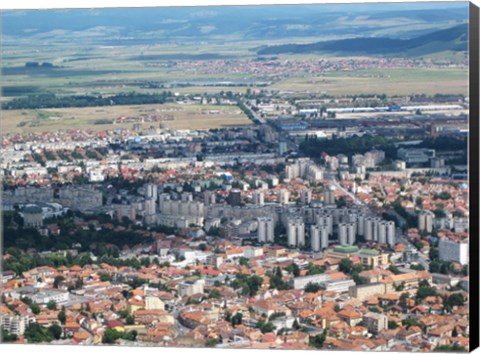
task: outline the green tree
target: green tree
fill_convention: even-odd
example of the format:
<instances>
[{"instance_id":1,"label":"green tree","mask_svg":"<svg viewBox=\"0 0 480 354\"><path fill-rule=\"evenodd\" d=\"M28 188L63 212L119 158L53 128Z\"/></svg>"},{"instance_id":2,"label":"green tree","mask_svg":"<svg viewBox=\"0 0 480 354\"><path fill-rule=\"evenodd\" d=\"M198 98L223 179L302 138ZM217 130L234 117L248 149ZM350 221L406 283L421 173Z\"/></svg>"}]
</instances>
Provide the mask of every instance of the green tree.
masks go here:
<instances>
[{"instance_id":1,"label":"green tree","mask_svg":"<svg viewBox=\"0 0 480 354\"><path fill-rule=\"evenodd\" d=\"M107 273L101 273L100 276L100 281L104 282L109 281L113 280L112 279L112 277Z\"/></svg>"},{"instance_id":2,"label":"green tree","mask_svg":"<svg viewBox=\"0 0 480 354\"><path fill-rule=\"evenodd\" d=\"M49 327L48 326L48 331L50 332L53 337L53 338L57 340L61 338L62 332L62 328L58 324L54 324Z\"/></svg>"},{"instance_id":3,"label":"green tree","mask_svg":"<svg viewBox=\"0 0 480 354\"><path fill-rule=\"evenodd\" d=\"M310 262L308 265L307 270L307 275L312 275L323 274L325 271L325 267L314 265L314 264Z\"/></svg>"},{"instance_id":4,"label":"green tree","mask_svg":"<svg viewBox=\"0 0 480 354\"><path fill-rule=\"evenodd\" d=\"M114 329L108 328L107 328L104 333L103 337L102 338L102 343L109 344L113 344L119 339L122 337L121 332L118 331Z\"/></svg>"},{"instance_id":5,"label":"green tree","mask_svg":"<svg viewBox=\"0 0 480 354\"><path fill-rule=\"evenodd\" d=\"M405 309L407 306L407 301L410 297L410 294L407 292L405 292L400 295L399 302L400 306L401 306Z\"/></svg>"},{"instance_id":6,"label":"green tree","mask_svg":"<svg viewBox=\"0 0 480 354\"><path fill-rule=\"evenodd\" d=\"M323 344L326 338L326 334L324 333L318 335L309 337L309 342L310 346L312 346L316 348L322 348L323 346Z\"/></svg>"},{"instance_id":7,"label":"green tree","mask_svg":"<svg viewBox=\"0 0 480 354\"><path fill-rule=\"evenodd\" d=\"M30 308L35 315L38 315L41 311L40 307L37 304L33 303L30 306Z\"/></svg>"},{"instance_id":8,"label":"green tree","mask_svg":"<svg viewBox=\"0 0 480 354\"><path fill-rule=\"evenodd\" d=\"M59 275L54 278L53 286L54 288L58 288L59 283L65 280L65 278L63 276Z\"/></svg>"},{"instance_id":9,"label":"green tree","mask_svg":"<svg viewBox=\"0 0 480 354\"><path fill-rule=\"evenodd\" d=\"M459 345L455 344L453 345L443 345L436 347L434 351L437 352L467 352L467 350L463 347Z\"/></svg>"},{"instance_id":10,"label":"green tree","mask_svg":"<svg viewBox=\"0 0 480 354\"><path fill-rule=\"evenodd\" d=\"M266 333L273 332L275 329L276 328L272 322L265 322L264 320L260 320L257 324L257 328L259 328L262 333Z\"/></svg>"},{"instance_id":11,"label":"green tree","mask_svg":"<svg viewBox=\"0 0 480 354\"><path fill-rule=\"evenodd\" d=\"M218 289L214 289L210 292L209 297L209 298L213 298L217 299L221 297L220 291Z\"/></svg>"},{"instance_id":12,"label":"green tree","mask_svg":"<svg viewBox=\"0 0 480 354\"><path fill-rule=\"evenodd\" d=\"M66 315L64 310L63 310L59 311L59 312L57 317L61 324L65 324L66 320Z\"/></svg>"},{"instance_id":13,"label":"green tree","mask_svg":"<svg viewBox=\"0 0 480 354\"><path fill-rule=\"evenodd\" d=\"M430 296L435 296L437 293L436 288L430 286L428 282L423 282L423 281L419 283L419 287L417 291L416 298L417 302L421 301L427 297Z\"/></svg>"},{"instance_id":14,"label":"green tree","mask_svg":"<svg viewBox=\"0 0 480 354\"><path fill-rule=\"evenodd\" d=\"M342 208L347 206L347 203L345 197L341 197L337 199L336 204L337 208Z\"/></svg>"},{"instance_id":15,"label":"green tree","mask_svg":"<svg viewBox=\"0 0 480 354\"><path fill-rule=\"evenodd\" d=\"M402 320L402 325L406 326L407 329L413 326L419 326L419 325L418 321L414 318L409 318Z\"/></svg>"},{"instance_id":16,"label":"green tree","mask_svg":"<svg viewBox=\"0 0 480 354\"><path fill-rule=\"evenodd\" d=\"M388 321L388 329L394 329L398 328L398 324L394 321Z\"/></svg>"},{"instance_id":17,"label":"green tree","mask_svg":"<svg viewBox=\"0 0 480 354\"><path fill-rule=\"evenodd\" d=\"M270 279L270 289L286 290L291 288L291 286L282 279L282 272L280 268L281 267L276 267L273 274L271 273L267 273Z\"/></svg>"},{"instance_id":18,"label":"green tree","mask_svg":"<svg viewBox=\"0 0 480 354\"><path fill-rule=\"evenodd\" d=\"M423 204L423 198L419 197L417 197L415 201L417 207L421 207Z\"/></svg>"},{"instance_id":19,"label":"green tree","mask_svg":"<svg viewBox=\"0 0 480 354\"><path fill-rule=\"evenodd\" d=\"M289 273L293 274L294 277L298 277L300 274L300 269L296 263L293 263L291 264L285 268Z\"/></svg>"},{"instance_id":20,"label":"green tree","mask_svg":"<svg viewBox=\"0 0 480 354\"><path fill-rule=\"evenodd\" d=\"M339 264L339 269L340 271L348 274L351 273L353 263L350 259L346 258L342 258Z\"/></svg>"},{"instance_id":21,"label":"green tree","mask_svg":"<svg viewBox=\"0 0 480 354\"><path fill-rule=\"evenodd\" d=\"M319 284L315 283L313 283L309 282L305 287L304 291L308 293L315 293L319 291L321 289Z\"/></svg>"},{"instance_id":22,"label":"green tree","mask_svg":"<svg viewBox=\"0 0 480 354\"><path fill-rule=\"evenodd\" d=\"M464 298L460 293L454 293L456 294L451 294L444 302L445 306L453 307L456 306L464 306L465 299Z\"/></svg>"},{"instance_id":23,"label":"green tree","mask_svg":"<svg viewBox=\"0 0 480 354\"><path fill-rule=\"evenodd\" d=\"M248 259L244 257L240 257L239 260L239 265L244 266L248 266L249 261Z\"/></svg>"},{"instance_id":24,"label":"green tree","mask_svg":"<svg viewBox=\"0 0 480 354\"><path fill-rule=\"evenodd\" d=\"M8 332L4 329L2 327L2 337L1 335L2 342L6 343L10 342L14 342L18 339L17 335L13 334L12 334Z\"/></svg>"},{"instance_id":25,"label":"green tree","mask_svg":"<svg viewBox=\"0 0 480 354\"><path fill-rule=\"evenodd\" d=\"M243 314L239 312L237 312L233 317L232 315L231 322L231 323L234 328L237 324L238 325L242 324L243 318Z\"/></svg>"},{"instance_id":26,"label":"green tree","mask_svg":"<svg viewBox=\"0 0 480 354\"><path fill-rule=\"evenodd\" d=\"M28 343L32 343L51 342L54 338L51 331L37 323L30 323L25 330L24 335L28 342Z\"/></svg>"},{"instance_id":27,"label":"green tree","mask_svg":"<svg viewBox=\"0 0 480 354\"><path fill-rule=\"evenodd\" d=\"M46 307L47 305L47 309L51 310L55 310L57 308L57 304L54 300L50 300L47 304Z\"/></svg>"},{"instance_id":28,"label":"green tree","mask_svg":"<svg viewBox=\"0 0 480 354\"><path fill-rule=\"evenodd\" d=\"M208 347L214 347L218 344L218 340L214 338L210 338L206 341L205 346Z\"/></svg>"},{"instance_id":29,"label":"green tree","mask_svg":"<svg viewBox=\"0 0 480 354\"><path fill-rule=\"evenodd\" d=\"M134 330L132 331L131 331L123 333L121 338L127 341L136 341L136 336L137 338L138 332Z\"/></svg>"}]
</instances>

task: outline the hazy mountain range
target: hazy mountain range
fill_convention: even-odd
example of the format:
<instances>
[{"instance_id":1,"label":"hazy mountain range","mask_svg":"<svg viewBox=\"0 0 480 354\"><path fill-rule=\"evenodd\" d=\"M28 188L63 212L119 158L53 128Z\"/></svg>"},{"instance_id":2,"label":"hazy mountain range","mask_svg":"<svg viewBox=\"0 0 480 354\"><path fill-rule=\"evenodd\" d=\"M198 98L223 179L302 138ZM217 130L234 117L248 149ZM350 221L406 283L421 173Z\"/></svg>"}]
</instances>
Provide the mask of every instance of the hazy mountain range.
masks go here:
<instances>
[{"instance_id":1,"label":"hazy mountain range","mask_svg":"<svg viewBox=\"0 0 480 354\"><path fill-rule=\"evenodd\" d=\"M429 52L434 48L426 49L433 40L440 50L466 50L466 25L468 18L468 2L434 3L425 3L314 5L241 6L178 7L121 9L51 10L5 11L1 14L3 43L6 47L17 42L30 40L38 43L61 42L71 42L73 36L81 44L123 45L136 44L173 43L195 41L229 42L251 40L281 40L288 45L260 49L259 53L267 53L325 51L357 52L363 50L369 53L380 53L384 50L398 49L404 52Z\"/></svg>"},{"instance_id":2,"label":"hazy mountain range","mask_svg":"<svg viewBox=\"0 0 480 354\"><path fill-rule=\"evenodd\" d=\"M409 39L398 39L382 37L364 37L340 40L326 41L309 44L290 44L284 45L263 47L258 50L258 54L263 55L279 54L284 53L300 53L331 52L345 54L383 54L396 55L400 54L407 55L424 55L446 50L457 51L466 51L468 48L468 24L463 24L454 27Z\"/></svg>"}]
</instances>

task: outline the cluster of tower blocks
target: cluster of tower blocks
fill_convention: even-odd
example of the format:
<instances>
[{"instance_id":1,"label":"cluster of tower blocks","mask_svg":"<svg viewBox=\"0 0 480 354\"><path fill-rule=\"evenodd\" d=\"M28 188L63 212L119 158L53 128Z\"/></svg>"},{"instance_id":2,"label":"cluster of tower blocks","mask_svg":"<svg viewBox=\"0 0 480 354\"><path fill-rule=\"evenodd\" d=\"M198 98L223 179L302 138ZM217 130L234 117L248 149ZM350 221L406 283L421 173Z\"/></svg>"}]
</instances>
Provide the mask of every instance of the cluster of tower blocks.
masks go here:
<instances>
[{"instance_id":1,"label":"cluster of tower blocks","mask_svg":"<svg viewBox=\"0 0 480 354\"><path fill-rule=\"evenodd\" d=\"M306 241L306 233L309 232L310 238L310 244L312 251L318 252L328 247L330 243L338 243L341 245L355 245L360 235L363 241L370 241L380 243L387 244L393 247L395 243L395 222L384 220L380 217L365 214L363 211L343 209L336 209L320 209L314 216L314 222L310 224L306 222L304 217L300 216L287 217L286 227L288 243L289 247L300 247L305 246ZM274 219L270 217L258 218L258 241L264 243L274 243Z\"/></svg>"}]
</instances>

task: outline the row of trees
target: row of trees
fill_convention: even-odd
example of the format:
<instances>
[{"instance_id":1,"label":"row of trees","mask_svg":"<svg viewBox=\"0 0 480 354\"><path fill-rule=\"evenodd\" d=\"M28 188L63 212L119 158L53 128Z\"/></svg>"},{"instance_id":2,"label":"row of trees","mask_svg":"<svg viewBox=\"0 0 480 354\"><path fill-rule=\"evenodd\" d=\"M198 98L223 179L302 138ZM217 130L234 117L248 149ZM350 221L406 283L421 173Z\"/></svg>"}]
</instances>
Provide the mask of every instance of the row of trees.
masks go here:
<instances>
[{"instance_id":1,"label":"row of trees","mask_svg":"<svg viewBox=\"0 0 480 354\"><path fill-rule=\"evenodd\" d=\"M396 150L393 144L394 140L380 136L364 135L362 136L355 136L347 138L319 139L316 136L310 137L300 144L300 150L308 156L316 158L319 158L323 152L333 155L342 154L350 155L358 153L364 153L374 149L380 149L385 151L387 157L396 157Z\"/></svg>"},{"instance_id":2,"label":"row of trees","mask_svg":"<svg viewBox=\"0 0 480 354\"><path fill-rule=\"evenodd\" d=\"M3 104L3 108L7 110L18 109L31 109L54 108L77 107L89 107L102 106L121 105L144 104L164 104L173 94L169 91L165 91L159 94L131 93L122 93L111 96L95 96L91 95L67 96L58 96L54 94L39 94L21 98L17 98Z\"/></svg>"},{"instance_id":3,"label":"row of trees","mask_svg":"<svg viewBox=\"0 0 480 354\"><path fill-rule=\"evenodd\" d=\"M61 326L57 324L53 324L48 327L44 327L37 323L30 323L25 330L24 335L28 342L29 343L36 343L49 342L60 339L62 335L62 330Z\"/></svg>"},{"instance_id":4,"label":"row of trees","mask_svg":"<svg viewBox=\"0 0 480 354\"><path fill-rule=\"evenodd\" d=\"M37 254L33 254L22 252L13 248L8 248L5 253L11 255L3 262L3 269L13 271L18 274L37 267L43 266L56 267L65 266L70 267L76 265L82 267L89 264L97 264L106 263L116 267L120 267L124 266L131 267L135 269L139 269L143 266L147 267L152 263L162 266L167 266L164 264L159 264L158 259L154 258L151 262L148 257L140 258L121 259L106 255L97 258L95 262L92 259L89 253L84 253L74 256L69 252L64 256L60 254L56 254L48 255L43 257Z\"/></svg>"},{"instance_id":5,"label":"row of trees","mask_svg":"<svg viewBox=\"0 0 480 354\"><path fill-rule=\"evenodd\" d=\"M250 109L240 100L238 100L238 106L250 120L252 120L255 124L259 124L260 122L255 117Z\"/></svg>"},{"instance_id":6,"label":"row of trees","mask_svg":"<svg viewBox=\"0 0 480 354\"><path fill-rule=\"evenodd\" d=\"M111 328L107 328L102 338L102 343L109 344L113 344L119 339L121 339L129 341L135 341L137 336L137 332L135 330L127 332L121 332Z\"/></svg>"},{"instance_id":7,"label":"row of trees","mask_svg":"<svg viewBox=\"0 0 480 354\"><path fill-rule=\"evenodd\" d=\"M72 245L77 243L81 244L81 251L97 250L97 255L112 254L107 249L100 249L100 245L113 245L120 248L126 245L130 247L140 244L147 243L152 241L151 237L142 235L132 230L119 231L102 229L103 230L97 230L92 227L88 230L77 230L72 218L57 219L55 220L61 231L60 235L51 235L48 237L42 237L36 229L24 229L14 228L6 223L5 228L4 248L13 247L22 250L33 248L39 251L70 249ZM167 231L174 231L169 228ZM11 222L11 217L7 220Z\"/></svg>"}]
</instances>

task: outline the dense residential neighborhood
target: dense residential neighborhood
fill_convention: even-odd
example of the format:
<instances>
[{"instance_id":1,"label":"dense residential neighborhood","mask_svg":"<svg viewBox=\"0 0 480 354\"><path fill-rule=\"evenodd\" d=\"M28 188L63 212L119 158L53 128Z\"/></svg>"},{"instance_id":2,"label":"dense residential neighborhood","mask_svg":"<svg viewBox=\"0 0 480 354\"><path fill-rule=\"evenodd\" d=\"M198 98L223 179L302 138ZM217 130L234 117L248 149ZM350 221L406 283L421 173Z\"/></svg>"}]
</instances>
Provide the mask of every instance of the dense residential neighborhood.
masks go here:
<instances>
[{"instance_id":1,"label":"dense residential neighborhood","mask_svg":"<svg viewBox=\"0 0 480 354\"><path fill-rule=\"evenodd\" d=\"M6 153L3 162L5 189L3 195L5 253L3 257L1 321L5 339L23 343L44 342L85 344L140 343L144 345L305 349L314 348L357 350L429 351L438 348L468 348L469 329L468 226L469 192L461 162L464 131L445 128L433 131L427 118L423 129L424 139L390 141L377 135L381 122L370 116L389 116L389 112L366 112L364 117L353 121L336 118L303 118L297 111L288 121L305 122L302 130L286 128L270 115L267 123L240 128L209 131L179 131L157 127L147 135L130 130L90 132L70 130L33 136L6 135L2 143ZM446 150L441 141L447 137L459 141L454 150ZM341 139L345 153L337 153L336 141ZM465 118L444 114L446 120ZM319 138L328 131L331 138Z\"/></svg>"},{"instance_id":2,"label":"dense residential neighborhood","mask_svg":"<svg viewBox=\"0 0 480 354\"><path fill-rule=\"evenodd\" d=\"M257 5L235 6L188 6L2 11L2 63L0 160L1 196L0 342L17 344L83 345L144 347L219 348L417 352L466 352L476 347L478 334L470 321L476 299L470 283L471 240L477 241L475 208L469 209L476 190L469 166L474 139L470 138L470 105L478 103L469 80L469 51L472 47L469 2L415 3Z\"/></svg>"}]
</instances>

